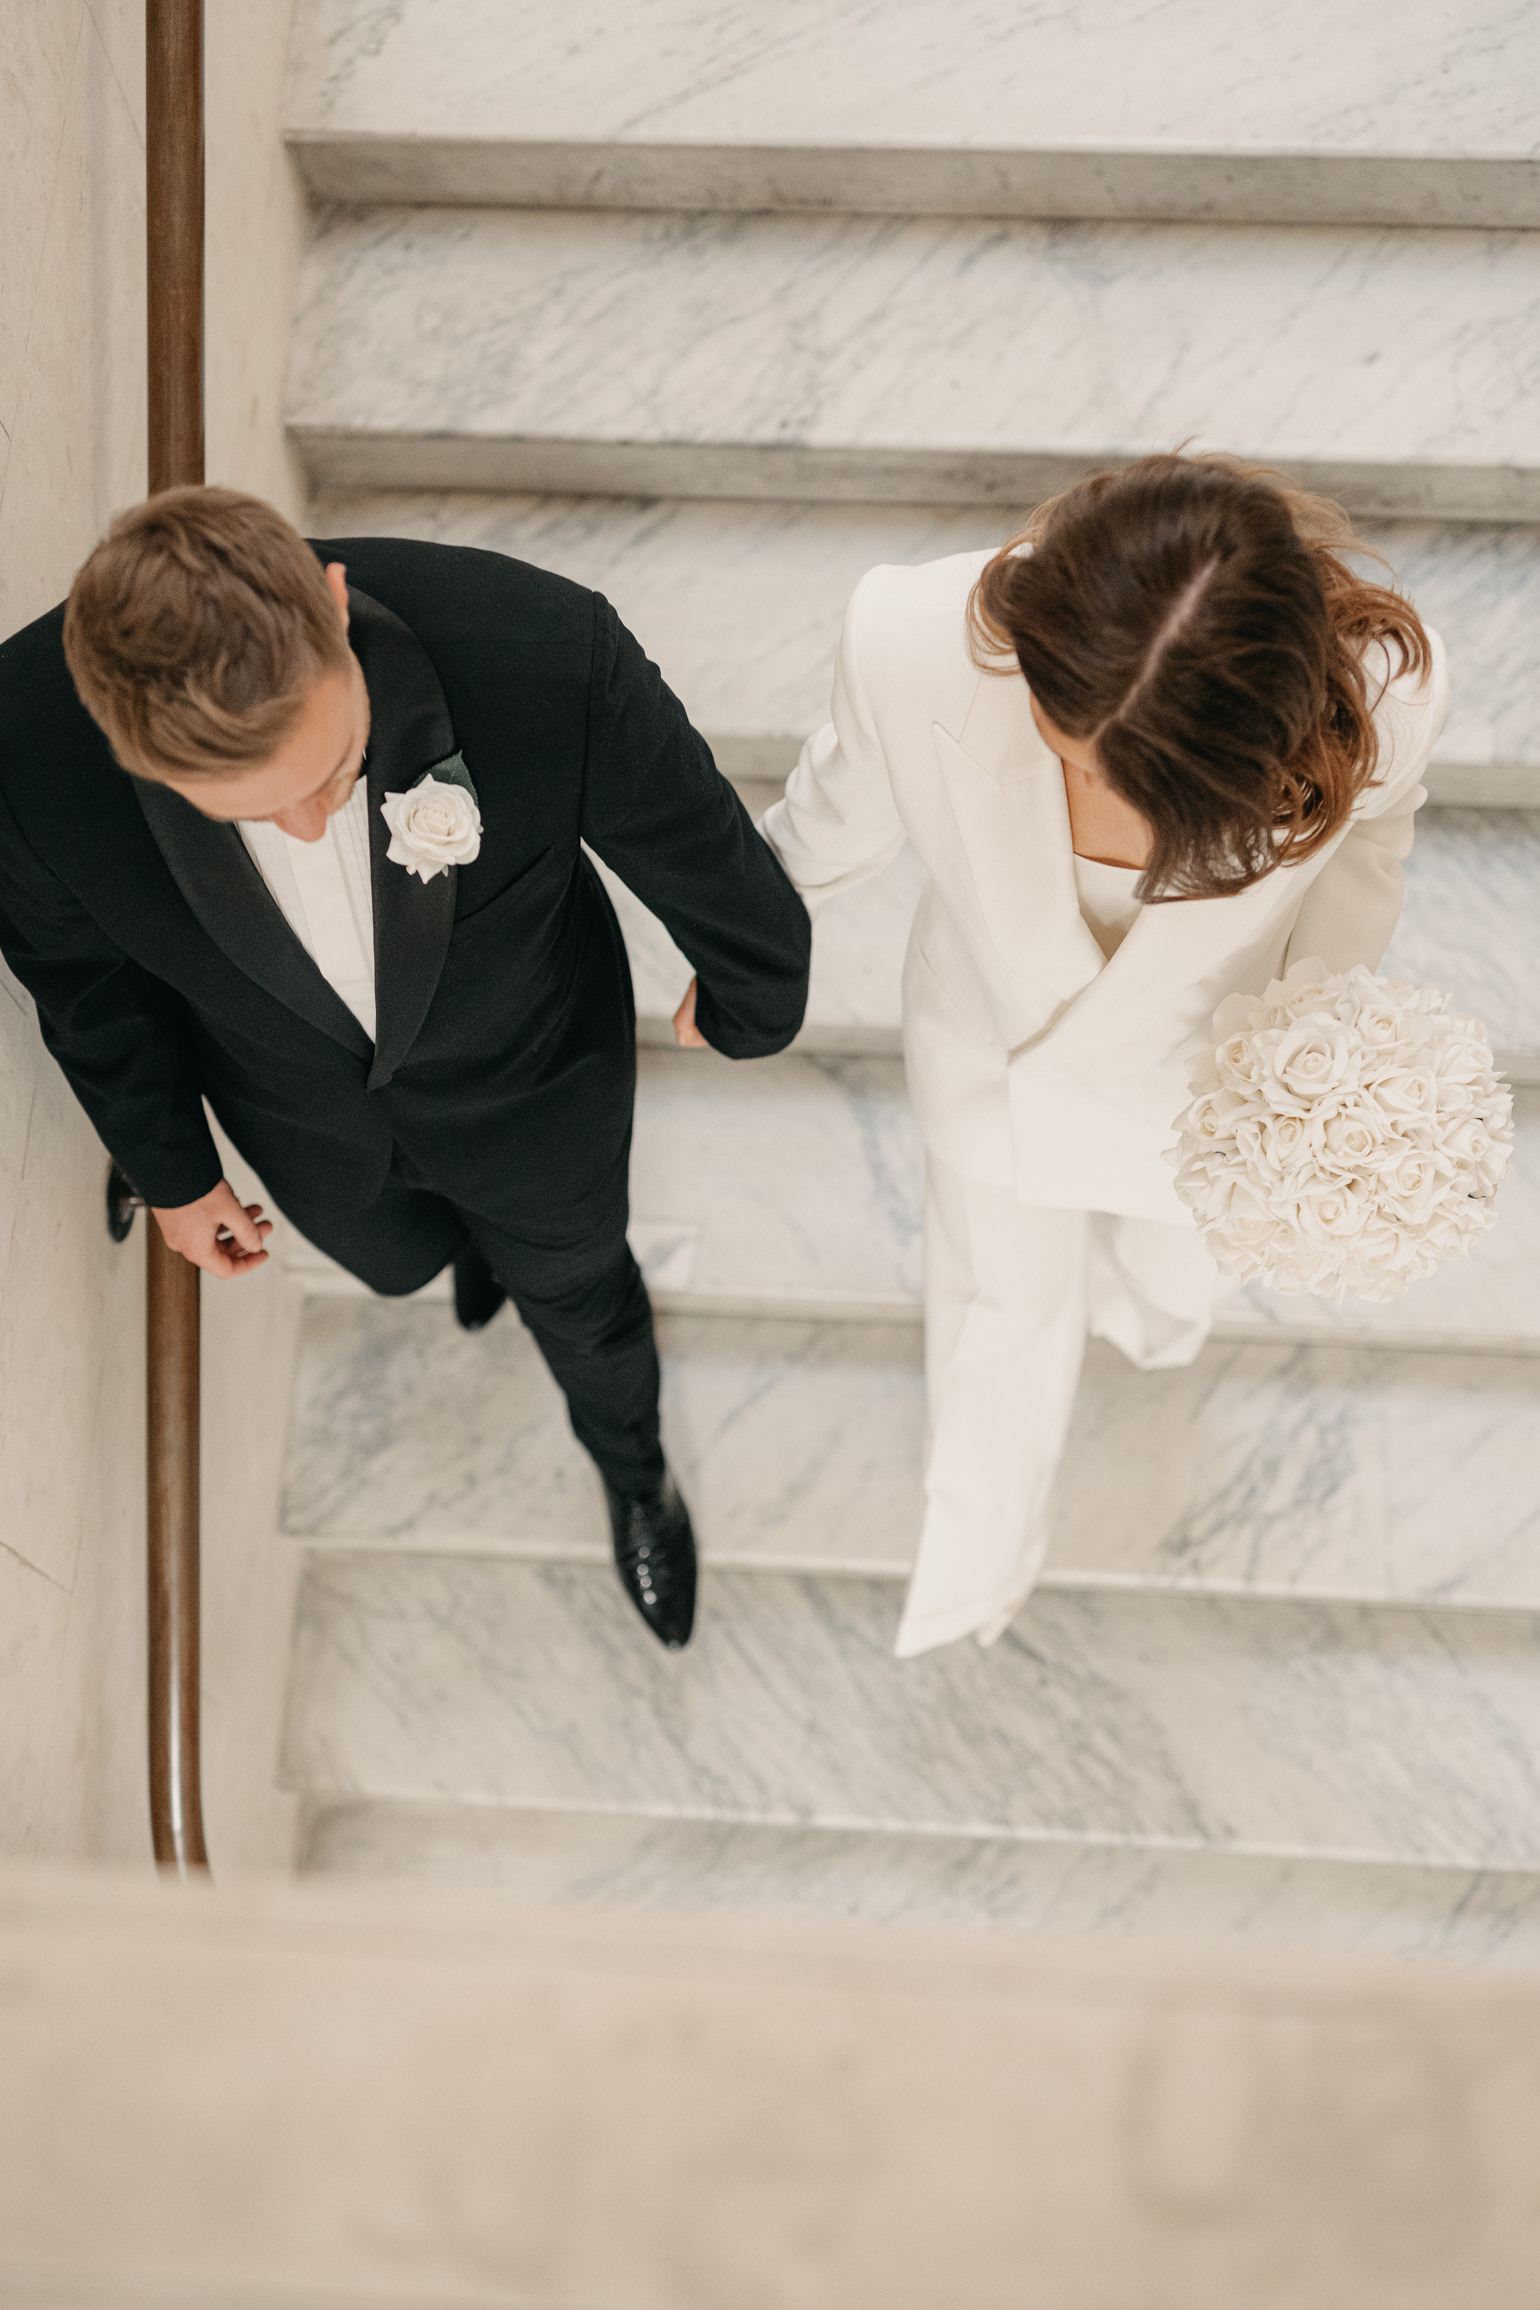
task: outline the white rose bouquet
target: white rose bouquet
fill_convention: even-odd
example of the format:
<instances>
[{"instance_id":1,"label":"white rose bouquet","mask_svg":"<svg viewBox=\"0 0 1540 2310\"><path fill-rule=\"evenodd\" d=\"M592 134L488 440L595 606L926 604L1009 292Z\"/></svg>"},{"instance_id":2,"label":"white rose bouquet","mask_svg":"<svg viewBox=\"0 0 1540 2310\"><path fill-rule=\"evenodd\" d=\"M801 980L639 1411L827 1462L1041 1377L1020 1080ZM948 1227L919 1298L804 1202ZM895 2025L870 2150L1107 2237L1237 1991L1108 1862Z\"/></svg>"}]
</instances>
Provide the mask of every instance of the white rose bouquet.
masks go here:
<instances>
[{"instance_id":1,"label":"white rose bouquet","mask_svg":"<svg viewBox=\"0 0 1540 2310\"><path fill-rule=\"evenodd\" d=\"M1387 1301L1471 1246L1493 1219L1495 1191L1509 1164L1513 1136L1511 1091L1495 1071L1484 1027L1452 1013L1447 996L1356 968L1336 975L1313 959L1299 963L1258 997L1233 995L1214 1014L1217 1046L1193 1072L1194 1099L1177 1121L1176 1186L1222 1272L1241 1278L1260 1276L1279 1292Z\"/></svg>"}]
</instances>

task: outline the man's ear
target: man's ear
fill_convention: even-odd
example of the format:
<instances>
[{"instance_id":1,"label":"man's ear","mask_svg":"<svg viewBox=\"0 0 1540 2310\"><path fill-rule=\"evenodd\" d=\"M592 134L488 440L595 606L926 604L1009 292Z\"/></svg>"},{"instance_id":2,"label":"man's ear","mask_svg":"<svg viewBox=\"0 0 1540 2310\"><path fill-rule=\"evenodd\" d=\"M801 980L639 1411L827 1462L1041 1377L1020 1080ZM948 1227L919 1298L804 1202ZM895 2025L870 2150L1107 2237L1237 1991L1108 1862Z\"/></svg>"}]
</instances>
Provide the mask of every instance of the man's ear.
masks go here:
<instances>
[{"instance_id":1,"label":"man's ear","mask_svg":"<svg viewBox=\"0 0 1540 2310\"><path fill-rule=\"evenodd\" d=\"M325 579L339 606L345 631L349 628L350 618L345 564L334 562L325 566Z\"/></svg>"}]
</instances>

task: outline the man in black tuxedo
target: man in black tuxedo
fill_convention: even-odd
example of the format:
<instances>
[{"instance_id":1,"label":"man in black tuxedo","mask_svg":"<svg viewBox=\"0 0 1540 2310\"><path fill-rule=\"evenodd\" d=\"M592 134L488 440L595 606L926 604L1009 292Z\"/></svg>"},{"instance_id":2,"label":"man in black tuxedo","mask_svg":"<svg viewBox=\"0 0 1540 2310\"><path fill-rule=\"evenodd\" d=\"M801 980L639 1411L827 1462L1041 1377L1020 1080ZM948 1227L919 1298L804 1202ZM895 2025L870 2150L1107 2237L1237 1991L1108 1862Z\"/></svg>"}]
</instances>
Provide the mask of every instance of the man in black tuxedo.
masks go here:
<instances>
[{"instance_id":1,"label":"man in black tuxedo","mask_svg":"<svg viewBox=\"0 0 1540 2310\"><path fill-rule=\"evenodd\" d=\"M379 1292L409 1293L454 1261L461 1319L483 1321L506 1289L565 1392L573 1427L604 1477L618 1568L634 1604L666 1645L688 1641L695 1597L694 1534L661 1450L652 1310L626 1238L635 1056L633 993L621 932L585 843L662 919L699 974L676 1022L677 1036L743 1059L783 1049L804 1015L810 939L805 909L659 674L601 596L498 554L386 538L304 543L270 507L227 491L170 491L120 518L78 575L69 602L0 646L0 948L35 999L44 1036L105 1144L152 1208L170 1244L213 1274L236 1275L261 1262L268 1223L224 1182L203 1100L302 1233ZM367 971L342 973L312 883L308 917L277 874L328 865L341 890L350 839ZM401 804L427 776L448 816L426 816L427 854L398 846ZM434 825L446 826L453 863L435 865Z\"/></svg>"}]
</instances>

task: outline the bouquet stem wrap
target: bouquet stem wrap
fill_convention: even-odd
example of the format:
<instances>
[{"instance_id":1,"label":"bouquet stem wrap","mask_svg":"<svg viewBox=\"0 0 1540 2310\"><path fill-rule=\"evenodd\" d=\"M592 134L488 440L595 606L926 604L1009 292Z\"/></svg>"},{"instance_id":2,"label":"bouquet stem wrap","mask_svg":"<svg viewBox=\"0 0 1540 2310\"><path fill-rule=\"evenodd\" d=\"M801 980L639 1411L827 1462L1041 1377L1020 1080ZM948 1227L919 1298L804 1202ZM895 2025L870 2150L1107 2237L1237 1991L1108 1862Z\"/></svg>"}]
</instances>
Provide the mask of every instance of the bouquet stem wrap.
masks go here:
<instances>
[{"instance_id":1,"label":"bouquet stem wrap","mask_svg":"<svg viewBox=\"0 0 1540 2310\"><path fill-rule=\"evenodd\" d=\"M1260 1277L1279 1292L1384 1301L1396 1297L1446 1259L1466 1253L1494 1218L1494 1194L1511 1158L1512 1092L1494 1069L1485 1028L1452 1012L1448 997L1362 968L1331 975L1320 960L1305 960L1257 996L1231 996L1214 1015L1216 1046L1193 1071L1194 1099L1177 1121L1176 1186L1222 1272L1241 1278Z\"/></svg>"}]
</instances>

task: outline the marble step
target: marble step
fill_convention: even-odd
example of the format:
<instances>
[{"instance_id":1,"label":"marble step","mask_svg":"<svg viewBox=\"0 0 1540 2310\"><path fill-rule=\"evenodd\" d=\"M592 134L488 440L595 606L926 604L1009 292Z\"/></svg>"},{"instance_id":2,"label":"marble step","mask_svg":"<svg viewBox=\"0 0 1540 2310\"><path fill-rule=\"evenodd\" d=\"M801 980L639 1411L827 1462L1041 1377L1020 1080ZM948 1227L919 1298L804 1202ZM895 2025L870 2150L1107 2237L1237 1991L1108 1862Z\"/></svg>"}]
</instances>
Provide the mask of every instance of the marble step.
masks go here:
<instances>
[{"instance_id":1,"label":"marble step","mask_svg":"<svg viewBox=\"0 0 1540 2310\"><path fill-rule=\"evenodd\" d=\"M321 214L304 258L286 409L293 442L315 485L540 489L794 499L1020 504L1111 458L1193 439L1268 459L1378 515L1540 521L1540 234L1365 227L1033 222L392 206Z\"/></svg>"},{"instance_id":2,"label":"marble step","mask_svg":"<svg viewBox=\"0 0 1540 2310\"><path fill-rule=\"evenodd\" d=\"M799 1050L862 1056L895 1057L901 1049L900 1000L902 962L924 875L917 858L908 849L881 874L823 913L814 926L812 967L806 1016L795 1046ZM638 1040L644 1047L673 1047L672 1017L689 983L692 968L661 924L601 862L600 869L624 929L635 989ZM780 791L771 785L739 783L745 800L756 816Z\"/></svg>"},{"instance_id":3,"label":"marble step","mask_svg":"<svg viewBox=\"0 0 1540 2310\"><path fill-rule=\"evenodd\" d=\"M1525 57L1537 61L1532 17L1520 0L1491 0L1454 18L1429 0L1398 13L1394 41L1375 14L1314 1L1237 13L1211 0L1152 9L1142 0L1055 10L1003 9L996 0L891 0L879 11L828 8L825 0L786 0L769 16L684 0L628 18L605 0L564 7L559 30L531 0L406 0L385 12L356 0L301 0L292 45L286 133L309 189L322 199L748 210L797 207L1010 214L1512 225L1540 223Z\"/></svg>"},{"instance_id":4,"label":"marble step","mask_svg":"<svg viewBox=\"0 0 1540 2310\"><path fill-rule=\"evenodd\" d=\"M1258 1947L1530 1970L1540 1959L1540 1877L1529 1871L1477 1871L1068 1841L798 1828L340 1797L309 1799L303 1805L294 1859L298 1874L413 1881L502 1892L524 1904L864 1923L1108 1943Z\"/></svg>"},{"instance_id":5,"label":"marble step","mask_svg":"<svg viewBox=\"0 0 1540 2310\"><path fill-rule=\"evenodd\" d=\"M923 1156L898 1061L794 1052L738 1068L711 1052L642 1051L632 1178L633 1236L659 1305L674 1311L907 1320L919 1315ZM1540 1350L1540 1091L1518 1093L1519 1133L1513 1168L1501 1192L1501 1217L1474 1251L1385 1305L1284 1297L1249 1284L1225 1305L1222 1336L1523 1352Z\"/></svg>"},{"instance_id":6,"label":"marble step","mask_svg":"<svg viewBox=\"0 0 1540 2310\"><path fill-rule=\"evenodd\" d=\"M1540 1505L1532 1450L1540 1408L1540 1360L1281 1343L1212 1345L1187 1371L1140 1374L1101 1342L1091 1345L1054 1502L1046 1584L1540 1609ZM280 1529L309 1545L608 1559L608 1526L597 1481L531 1340L510 1315L475 1337L458 1332L445 1305L313 1296L304 1311L284 1479ZM669 1315L660 1318L666 1441L710 1562L907 1577L919 1531L924 1392L918 1326Z\"/></svg>"},{"instance_id":7,"label":"marble step","mask_svg":"<svg viewBox=\"0 0 1540 2310\"><path fill-rule=\"evenodd\" d=\"M804 1321L918 1324L924 1160L897 1059L803 1050L736 1068L712 1054L645 1048L639 1053L639 1093L632 1173L632 1240L658 1308L668 1314L734 1315ZM1502 1190L1501 1218L1478 1248L1387 1305L1280 1297L1256 1283L1239 1289L1221 1308L1214 1337L1229 1342L1316 1344L1509 1355L1540 1353L1540 1091L1520 1090L1515 1164ZM307 1295L355 1297L364 1289L287 1227L280 1242L284 1263ZM417 1295L434 1303L449 1298L446 1275ZM816 1198L794 1192L803 1179L818 1181Z\"/></svg>"},{"instance_id":8,"label":"marble step","mask_svg":"<svg viewBox=\"0 0 1540 2310\"><path fill-rule=\"evenodd\" d=\"M547 567L604 593L647 647L734 778L783 782L805 735L827 717L835 652L846 603L860 575L880 563L911 564L998 544L1016 527L1021 509L667 499L640 500L393 491L327 494L311 507L308 526L316 536L401 535L498 551ZM1540 528L1519 525L1405 522L1366 524L1363 534L1446 640L1454 695L1429 784L1435 800L1540 807L1540 546Z\"/></svg>"},{"instance_id":9,"label":"marble step","mask_svg":"<svg viewBox=\"0 0 1540 2310\"><path fill-rule=\"evenodd\" d=\"M1540 1085L1540 811L1451 808L1425 811L1407 870L1403 917L1382 966L1388 972L1449 991L1462 1010L1483 1020L1503 1068L1514 1083ZM924 875L908 851L881 874L822 911L815 925L813 971L801 1049L889 1056L900 1048L902 958ZM637 993L639 1038L656 1046L672 1044L671 1018L690 980L690 966L658 921L608 872L605 877L625 929ZM778 790L757 783L742 790L756 814Z\"/></svg>"},{"instance_id":10,"label":"marble step","mask_svg":"<svg viewBox=\"0 0 1540 2310\"><path fill-rule=\"evenodd\" d=\"M1421 814L1417 839L1405 869L1406 895L1401 920L1381 968L1415 982L1447 989L1462 1010L1482 1020L1503 1067L1515 1083L1540 1083L1540 810L1442 808Z\"/></svg>"},{"instance_id":11,"label":"marble step","mask_svg":"<svg viewBox=\"0 0 1540 2310\"><path fill-rule=\"evenodd\" d=\"M899 1602L891 1581L706 1568L696 1637L685 1654L667 1655L644 1634L608 1566L492 1557L359 1552L310 1553L301 1570L280 1768L281 1785L297 1792L811 1826L1194 1848L1482 1870L1540 1868L1540 1616L1101 1590L1041 1590L994 1649L963 1642L910 1662L891 1656Z\"/></svg>"}]
</instances>

